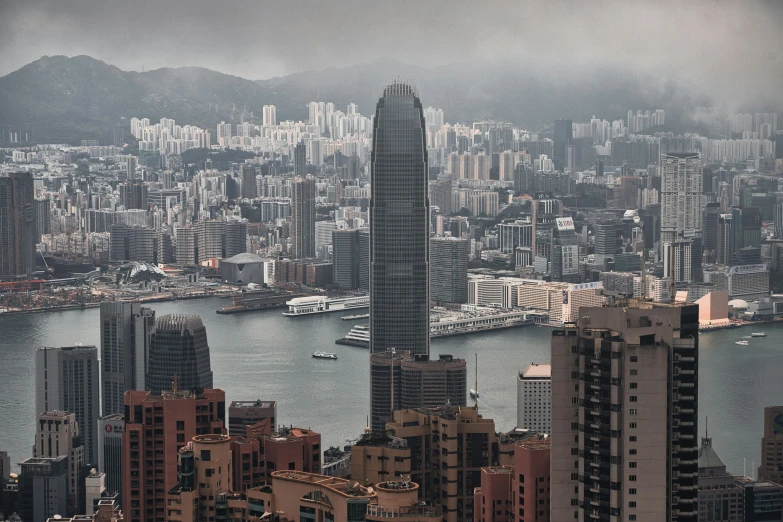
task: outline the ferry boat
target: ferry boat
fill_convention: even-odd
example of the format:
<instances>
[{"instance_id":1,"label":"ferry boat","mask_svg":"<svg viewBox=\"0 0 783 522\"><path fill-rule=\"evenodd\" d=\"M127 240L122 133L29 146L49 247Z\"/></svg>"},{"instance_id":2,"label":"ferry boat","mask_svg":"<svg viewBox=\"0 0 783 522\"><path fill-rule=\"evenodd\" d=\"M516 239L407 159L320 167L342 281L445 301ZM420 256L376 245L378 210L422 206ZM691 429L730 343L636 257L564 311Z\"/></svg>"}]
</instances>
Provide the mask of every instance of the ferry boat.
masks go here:
<instances>
[{"instance_id":1,"label":"ferry boat","mask_svg":"<svg viewBox=\"0 0 783 522\"><path fill-rule=\"evenodd\" d=\"M318 296L298 297L286 302L289 311L282 313L286 316L297 316L365 308L369 307L369 296L349 296L333 298L329 298L325 296Z\"/></svg>"},{"instance_id":2,"label":"ferry boat","mask_svg":"<svg viewBox=\"0 0 783 522\"><path fill-rule=\"evenodd\" d=\"M470 394L471 398L479 398L479 393L474 389L470 389Z\"/></svg>"},{"instance_id":3,"label":"ferry boat","mask_svg":"<svg viewBox=\"0 0 783 522\"><path fill-rule=\"evenodd\" d=\"M340 318L342 319L340 320L347 321L366 319L369 318L369 314L357 314L355 315L344 316Z\"/></svg>"},{"instance_id":4,"label":"ferry boat","mask_svg":"<svg viewBox=\"0 0 783 522\"><path fill-rule=\"evenodd\" d=\"M336 360L337 358L337 354L318 351L317 351L312 354L313 359L314 358L327 359Z\"/></svg>"},{"instance_id":5,"label":"ferry boat","mask_svg":"<svg viewBox=\"0 0 783 522\"><path fill-rule=\"evenodd\" d=\"M355 325L345 337L335 341L336 344L345 345L363 348L369 348L370 339L369 324L363 324L361 325Z\"/></svg>"},{"instance_id":6,"label":"ferry boat","mask_svg":"<svg viewBox=\"0 0 783 522\"><path fill-rule=\"evenodd\" d=\"M738 340L740 341L736 341L735 344L745 346L749 345L749 342L746 340Z\"/></svg>"},{"instance_id":7,"label":"ferry boat","mask_svg":"<svg viewBox=\"0 0 783 522\"><path fill-rule=\"evenodd\" d=\"M766 337L766 333L762 332L751 333L751 337L756 338L762 338Z\"/></svg>"}]
</instances>

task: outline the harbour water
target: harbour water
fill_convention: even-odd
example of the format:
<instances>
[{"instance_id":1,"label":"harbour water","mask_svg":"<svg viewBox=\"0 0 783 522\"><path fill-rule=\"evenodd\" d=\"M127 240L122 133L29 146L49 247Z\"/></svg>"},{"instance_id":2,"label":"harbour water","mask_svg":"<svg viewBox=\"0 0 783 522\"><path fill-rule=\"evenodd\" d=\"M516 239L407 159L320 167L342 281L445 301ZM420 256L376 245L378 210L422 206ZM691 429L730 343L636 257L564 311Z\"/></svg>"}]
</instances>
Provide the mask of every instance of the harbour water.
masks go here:
<instances>
[{"instance_id":1,"label":"harbour water","mask_svg":"<svg viewBox=\"0 0 783 522\"><path fill-rule=\"evenodd\" d=\"M207 329L215 386L226 391L227 400L277 400L279 422L312 428L322 433L324 447L344 444L360 435L369 413L369 358L367 349L335 345L333 341L346 335L355 323L340 320L341 314L320 314L293 318L281 316L281 309L220 316L214 310L231 303L228 299L213 298L152 304L158 315L173 313L200 314ZM713 439L713 445L732 473L743 472L743 459L747 459L747 474L751 473L751 461L759 462L764 406L783 404L783 324L767 324L756 327L712 332L700 336L699 431L704 434L705 417L709 418L709 434ZM34 350L43 346L69 346L78 343L99 345L99 313L98 309L0 317L0 450L9 451L13 465L30 456L34 435ZM484 416L494 419L498 430L509 430L516 424L516 374L530 362L549 362L550 328L531 326L472 335L441 338L432 342L433 357L442 352L467 359L470 388L474 381L474 353L479 353L479 374L480 410ZM734 342L753 331L766 331L767 338L749 339L749 346L737 346ZM320 360L311 356L315 350L338 353L339 361Z\"/></svg>"}]
</instances>

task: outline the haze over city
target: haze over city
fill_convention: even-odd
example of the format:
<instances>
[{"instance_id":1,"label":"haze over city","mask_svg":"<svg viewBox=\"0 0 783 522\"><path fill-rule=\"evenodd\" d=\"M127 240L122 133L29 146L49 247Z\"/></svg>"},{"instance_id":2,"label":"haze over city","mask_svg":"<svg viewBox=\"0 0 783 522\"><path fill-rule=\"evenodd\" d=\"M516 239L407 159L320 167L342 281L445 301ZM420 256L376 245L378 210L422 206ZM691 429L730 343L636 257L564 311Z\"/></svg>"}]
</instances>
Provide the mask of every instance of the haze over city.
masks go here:
<instances>
[{"instance_id":1,"label":"haze over city","mask_svg":"<svg viewBox=\"0 0 783 522\"><path fill-rule=\"evenodd\" d=\"M46 1L0 1L0 522L588 522L783 522L783 131L783 3L774 1L612 1L362 2Z\"/></svg>"}]
</instances>

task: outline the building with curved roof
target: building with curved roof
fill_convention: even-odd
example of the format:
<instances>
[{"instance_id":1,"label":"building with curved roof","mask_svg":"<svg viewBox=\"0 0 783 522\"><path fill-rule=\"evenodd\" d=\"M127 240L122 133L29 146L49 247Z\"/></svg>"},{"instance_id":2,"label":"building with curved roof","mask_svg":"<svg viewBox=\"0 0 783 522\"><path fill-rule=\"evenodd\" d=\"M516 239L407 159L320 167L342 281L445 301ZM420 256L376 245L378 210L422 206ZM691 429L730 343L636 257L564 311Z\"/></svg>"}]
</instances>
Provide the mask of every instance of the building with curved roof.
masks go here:
<instances>
[{"instance_id":1,"label":"building with curved roof","mask_svg":"<svg viewBox=\"0 0 783 522\"><path fill-rule=\"evenodd\" d=\"M222 259L219 264L219 269L222 282L230 284L234 284L243 285L252 283L259 284L272 284L274 276L274 262L262 258L252 253L241 253L226 259Z\"/></svg>"}]
</instances>

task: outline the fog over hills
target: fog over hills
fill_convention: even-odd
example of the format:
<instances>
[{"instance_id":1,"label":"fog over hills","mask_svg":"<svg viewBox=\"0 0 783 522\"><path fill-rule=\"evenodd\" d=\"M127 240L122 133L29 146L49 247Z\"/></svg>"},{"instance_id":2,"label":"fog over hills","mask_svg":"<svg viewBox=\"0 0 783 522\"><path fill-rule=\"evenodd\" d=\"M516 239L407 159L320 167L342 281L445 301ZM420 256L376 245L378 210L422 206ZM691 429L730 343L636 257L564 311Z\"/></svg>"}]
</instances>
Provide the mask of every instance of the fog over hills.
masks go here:
<instances>
[{"instance_id":1,"label":"fog over hills","mask_svg":"<svg viewBox=\"0 0 783 522\"><path fill-rule=\"evenodd\" d=\"M569 70L556 81L535 73L529 67L511 67L499 61L479 64L457 63L430 68L409 65L393 60L383 60L361 65L304 72L263 80L254 81L198 67L164 68L143 72L126 71L87 56L46 56L0 78L0 125L33 125L38 142L77 142L82 139L110 139L113 124L123 117L175 118L180 125L190 124L211 128L221 121L237 122L260 118L264 103L278 106L278 119L306 120L309 101L331 101L344 111L347 103L357 103L362 114L370 115L383 86L392 78L401 77L411 80L418 86L423 104L444 108L447 121L468 123L485 119L510 122L545 133L556 117L587 121L593 114L606 119L624 118L629 109L667 109L667 128L677 131L696 130L709 132L702 115L719 115L723 109L705 95L694 93L676 82L641 76L618 68L586 68ZM755 111L780 109L766 105L749 109Z\"/></svg>"}]
</instances>

